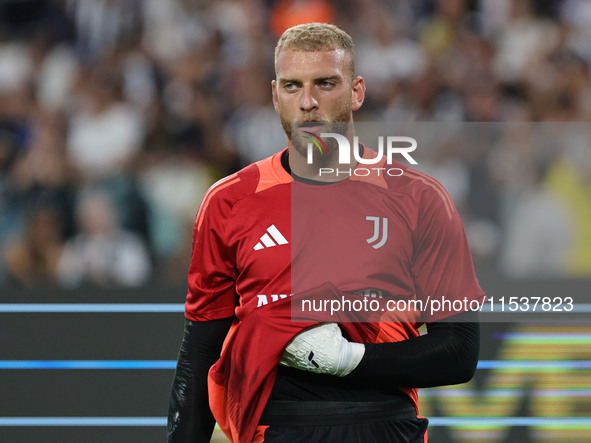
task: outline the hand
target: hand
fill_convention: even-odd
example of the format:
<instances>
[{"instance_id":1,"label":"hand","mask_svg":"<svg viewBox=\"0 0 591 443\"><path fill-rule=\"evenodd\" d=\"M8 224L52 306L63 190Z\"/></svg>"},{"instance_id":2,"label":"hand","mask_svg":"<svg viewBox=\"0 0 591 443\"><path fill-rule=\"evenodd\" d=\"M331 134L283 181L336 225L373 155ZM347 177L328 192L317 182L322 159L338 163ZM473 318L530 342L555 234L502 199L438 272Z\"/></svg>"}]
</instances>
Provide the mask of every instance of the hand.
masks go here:
<instances>
[{"instance_id":1,"label":"hand","mask_svg":"<svg viewBox=\"0 0 591 443\"><path fill-rule=\"evenodd\" d=\"M295 336L288 344L280 361L281 365L321 374L328 374L343 377L347 375L355 369L364 355L365 348L363 344L350 342L343 337L339 326L335 323L325 323L307 329Z\"/></svg>"}]
</instances>

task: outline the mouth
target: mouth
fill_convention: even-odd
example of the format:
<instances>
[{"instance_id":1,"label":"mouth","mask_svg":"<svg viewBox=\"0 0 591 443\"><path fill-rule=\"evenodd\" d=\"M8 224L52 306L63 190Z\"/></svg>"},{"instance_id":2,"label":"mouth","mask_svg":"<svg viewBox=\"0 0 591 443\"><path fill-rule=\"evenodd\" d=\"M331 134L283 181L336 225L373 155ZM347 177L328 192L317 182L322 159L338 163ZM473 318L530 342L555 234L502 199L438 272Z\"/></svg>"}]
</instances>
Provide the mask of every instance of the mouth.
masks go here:
<instances>
[{"instance_id":1,"label":"mouth","mask_svg":"<svg viewBox=\"0 0 591 443\"><path fill-rule=\"evenodd\" d=\"M299 124L299 128L302 130L312 132L317 132L321 131L324 127L324 122L316 121L307 121Z\"/></svg>"}]
</instances>

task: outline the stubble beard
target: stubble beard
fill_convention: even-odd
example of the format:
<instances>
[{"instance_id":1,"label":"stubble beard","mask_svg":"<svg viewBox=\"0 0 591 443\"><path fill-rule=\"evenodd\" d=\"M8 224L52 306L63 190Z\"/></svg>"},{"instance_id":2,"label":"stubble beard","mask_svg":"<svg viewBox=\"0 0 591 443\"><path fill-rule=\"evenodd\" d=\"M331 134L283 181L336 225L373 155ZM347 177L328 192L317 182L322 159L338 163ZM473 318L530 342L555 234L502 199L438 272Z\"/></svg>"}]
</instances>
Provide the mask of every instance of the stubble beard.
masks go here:
<instances>
[{"instance_id":1,"label":"stubble beard","mask_svg":"<svg viewBox=\"0 0 591 443\"><path fill-rule=\"evenodd\" d=\"M303 130L299 126L299 122L295 122L287 118L284 114L280 114L280 118L282 126L290 142L291 149L306 159L310 141L304 138ZM323 132L329 132L347 135L352 124L350 120L351 114L351 104L345 104L342 111L331 121L324 120L313 118L303 118L303 121L317 121L323 125ZM323 163L329 163L338 158L338 141L332 137L328 137L322 140L326 146L328 152L321 157Z\"/></svg>"}]
</instances>

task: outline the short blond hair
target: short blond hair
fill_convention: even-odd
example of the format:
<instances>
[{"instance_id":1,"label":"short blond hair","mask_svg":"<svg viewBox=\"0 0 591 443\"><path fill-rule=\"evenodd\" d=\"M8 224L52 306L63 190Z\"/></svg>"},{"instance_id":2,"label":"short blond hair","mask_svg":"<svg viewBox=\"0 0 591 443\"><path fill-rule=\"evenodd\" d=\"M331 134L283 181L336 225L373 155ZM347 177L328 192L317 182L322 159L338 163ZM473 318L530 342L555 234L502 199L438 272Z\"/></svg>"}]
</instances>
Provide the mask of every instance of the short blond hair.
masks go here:
<instances>
[{"instance_id":1,"label":"short blond hair","mask_svg":"<svg viewBox=\"0 0 591 443\"><path fill-rule=\"evenodd\" d=\"M275 62L276 64L279 53L284 50L289 50L307 52L312 52L326 50L342 49L349 56L351 77L353 77L355 72L354 57L354 44L351 36L341 29L334 25L325 23L308 23L291 27L284 32L278 41L275 50Z\"/></svg>"}]
</instances>

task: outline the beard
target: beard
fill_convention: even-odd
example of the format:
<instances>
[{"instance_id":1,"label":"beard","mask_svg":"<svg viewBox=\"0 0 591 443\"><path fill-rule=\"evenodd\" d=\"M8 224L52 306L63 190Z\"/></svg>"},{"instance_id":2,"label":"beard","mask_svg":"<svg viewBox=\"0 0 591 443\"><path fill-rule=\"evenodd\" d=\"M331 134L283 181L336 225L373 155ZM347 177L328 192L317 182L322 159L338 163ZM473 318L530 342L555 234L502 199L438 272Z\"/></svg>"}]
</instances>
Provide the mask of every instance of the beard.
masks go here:
<instances>
[{"instance_id":1,"label":"beard","mask_svg":"<svg viewBox=\"0 0 591 443\"><path fill-rule=\"evenodd\" d=\"M351 103L346 103L340 112L332 119L323 119L312 116L308 117L304 116L300 121L294 121L290 119L284 114L280 112L280 118L282 126L290 142L291 147L300 155L306 157L308 148L309 140L303 137L307 134L304 133L305 127L301 128L299 125L303 122L318 122L322 124L323 128L322 132L338 133L346 136L352 126L351 117ZM323 140L327 148L328 154L325 158L326 161L338 156L338 141L332 137Z\"/></svg>"}]
</instances>

